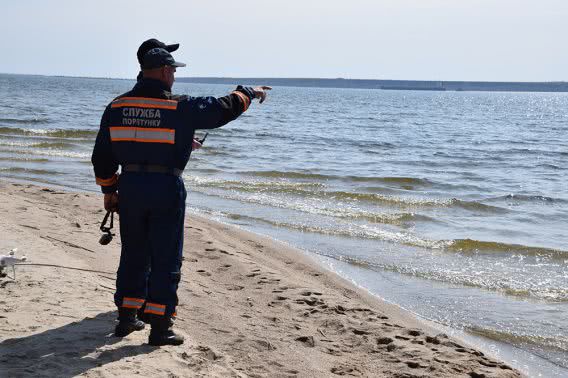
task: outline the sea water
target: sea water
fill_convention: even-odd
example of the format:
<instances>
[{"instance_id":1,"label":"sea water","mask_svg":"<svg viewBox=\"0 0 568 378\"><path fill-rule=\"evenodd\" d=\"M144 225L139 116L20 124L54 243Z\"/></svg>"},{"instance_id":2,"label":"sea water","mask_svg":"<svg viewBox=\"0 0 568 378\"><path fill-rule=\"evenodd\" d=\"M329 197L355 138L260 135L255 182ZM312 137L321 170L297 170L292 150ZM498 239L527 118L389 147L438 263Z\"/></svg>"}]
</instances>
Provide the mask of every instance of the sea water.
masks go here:
<instances>
[{"instance_id":1,"label":"sea water","mask_svg":"<svg viewBox=\"0 0 568 378\"><path fill-rule=\"evenodd\" d=\"M203 148L194 152L183 176L188 190L188 209L286 242L305 251L376 295L437 323L483 337L489 345L507 345L522 352L517 358L530 359L526 372L554 376L568 373L568 93L427 92L276 87L263 105L253 104L247 113L223 128L212 130ZM77 78L0 75L0 177L66 186L75 189L97 191L89 159L104 107L116 96L130 89L135 81ZM234 88L230 86L176 83L173 90L179 94L223 96Z\"/></svg>"}]
</instances>

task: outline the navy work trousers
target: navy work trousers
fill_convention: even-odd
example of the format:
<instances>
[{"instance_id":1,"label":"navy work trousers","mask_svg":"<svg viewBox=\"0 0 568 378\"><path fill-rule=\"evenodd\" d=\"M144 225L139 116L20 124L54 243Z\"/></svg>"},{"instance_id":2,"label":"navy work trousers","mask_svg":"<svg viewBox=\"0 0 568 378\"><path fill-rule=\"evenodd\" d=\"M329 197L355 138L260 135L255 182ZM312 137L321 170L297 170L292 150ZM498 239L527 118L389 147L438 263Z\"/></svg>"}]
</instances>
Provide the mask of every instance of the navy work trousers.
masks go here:
<instances>
[{"instance_id":1,"label":"navy work trousers","mask_svg":"<svg viewBox=\"0 0 568 378\"><path fill-rule=\"evenodd\" d=\"M122 245L120 263L117 274L115 304L119 307L140 309L146 301L146 312L158 315L170 316L175 313L177 302L177 290L181 275L186 191L182 179L176 176L158 173L128 172L120 176L118 185L119 201L120 234Z\"/></svg>"}]
</instances>

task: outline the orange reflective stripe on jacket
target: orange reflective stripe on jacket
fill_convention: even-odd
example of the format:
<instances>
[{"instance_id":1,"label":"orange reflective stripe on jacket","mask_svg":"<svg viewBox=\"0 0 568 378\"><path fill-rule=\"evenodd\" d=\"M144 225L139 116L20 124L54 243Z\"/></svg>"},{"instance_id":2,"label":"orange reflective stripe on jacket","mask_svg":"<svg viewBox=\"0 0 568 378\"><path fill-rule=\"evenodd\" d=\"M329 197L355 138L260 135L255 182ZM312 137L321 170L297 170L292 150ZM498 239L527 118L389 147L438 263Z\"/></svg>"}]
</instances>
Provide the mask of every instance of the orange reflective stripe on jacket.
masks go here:
<instances>
[{"instance_id":1,"label":"orange reflective stripe on jacket","mask_svg":"<svg viewBox=\"0 0 568 378\"><path fill-rule=\"evenodd\" d=\"M243 111L246 111L248 108L250 104L250 99L244 94L238 91L234 91L231 93L237 95L243 104Z\"/></svg>"},{"instance_id":2,"label":"orange reflective stripe on jacket","mask_svg":"<svg viewBox=\"0 0 568 378\"><path fill-rule=\"evenodd\" d=\"M111 104L111 108L128 107L153 108L173 110L177 110L178 101L172 100L167 100L154 98L134 97L123 97L113 101Z\"/></svg>"},{"instance_id":3,"label":"orange reflective stripe on jacket","mask_svg":"<svg viewBox=\"0 0 568 378\"><path fill-rule=\"evenodd\" d=\"M112 186L116 184L118 180L118 175L116 174L111 177L112 178L105 179L97 177L96 178L96 184L102 186Z\"/></svg>"},{"instance_id":4,"label":"orange reflective stripe on jacket","mask_svg":"<svg viewBox=\"0 0 568 378\"><path fill-rule=\"evenodd\" d=\"M157 128L143 128L137 127L115 126L111 126L110 129L111 142L120 142L127 141L132 142L155 143L175 144L175 130L171 129Z\"/></svg>"}]
</instances>

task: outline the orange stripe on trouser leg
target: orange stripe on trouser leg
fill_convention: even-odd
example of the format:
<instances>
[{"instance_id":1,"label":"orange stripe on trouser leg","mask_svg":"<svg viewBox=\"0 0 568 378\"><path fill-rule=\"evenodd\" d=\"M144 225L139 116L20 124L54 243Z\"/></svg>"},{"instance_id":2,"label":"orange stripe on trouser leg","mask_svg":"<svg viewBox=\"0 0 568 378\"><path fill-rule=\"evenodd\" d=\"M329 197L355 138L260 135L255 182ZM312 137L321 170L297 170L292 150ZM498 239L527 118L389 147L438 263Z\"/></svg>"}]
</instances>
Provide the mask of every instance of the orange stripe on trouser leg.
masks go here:
<instances>
[{"instance_id":1,"label":"orange stripe on trouser leg","mask_svg":"<svg viewBox=\"0 0 568 378\"><path fill-rule=\"evenodd\" d=\"M145 310L144 312L147 313L158 315L165 315L166 306L164 305L157 304L153 303L146 303Z\"/></svg>"},{"instance_id":2,"label":"orange stripe on trouser leg","mask_svg":"<svg viewBox=\"0 0 568 378\"><path fill-rule=\"evenodd\" d=\"M139 309L143 306L139 305L135 305L126 303L122 303L124 304L120 307L126 308Z\"/></svg>"},{"instance_id":3,"label":"orange stripe on trouser leg","mask_svg":"<svg viewBox=\"0 0 568 378\"><path fill-rule=\"evenodd\" d=\"M135 302L144 303L145 301L145 299L135 298L124 297L123 300L126 300Z\"/></svg>"},{"instance_id":4,"label":"orange stripe on trouser leg","mask_svg":"<svg viewBox=\"0 0 568 378\"><path fill-rule=\"evenodd\" d=\"M129 308L140 309L143 305L145 301L144 299L136 298L131 298L125 297L124 299L123 297L122 307L127 308Z\"/></svg>"}]
</instances>

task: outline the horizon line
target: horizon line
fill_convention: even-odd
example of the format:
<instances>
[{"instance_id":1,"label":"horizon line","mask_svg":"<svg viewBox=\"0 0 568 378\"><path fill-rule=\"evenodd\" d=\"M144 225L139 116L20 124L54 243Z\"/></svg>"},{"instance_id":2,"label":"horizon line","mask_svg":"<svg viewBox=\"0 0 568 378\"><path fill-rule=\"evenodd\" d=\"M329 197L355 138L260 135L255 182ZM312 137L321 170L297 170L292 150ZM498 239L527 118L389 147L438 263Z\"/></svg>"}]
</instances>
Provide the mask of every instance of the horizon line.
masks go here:
<instances>
[{"instance_id":1,"label":"horizon line","mask_svg":"<svg viewBox=\"0 0 568 378\"><path fill-rule=\"evenodd\" d=\"M261 79L294 80L329 80L374 81L398 81L421 82L436 82L447 83L456 82L479 83L521 83L525 84L554 83L568 83L568 81L561 80L541 81L507 81L485 80L445 80L437 79L433 80L419 79L374 79L333 77L281 77L259 76L238 77L236 76L178 76L175 80L184 79L233 79L238 80ZM136 80L135 75L131 78L119 77L82 76L51 74L9 73L11 72L0 72L0 75L13 75L28 76L51 77L73 78L90 79L121 80Z\"/></svg>"}]
</instances>

